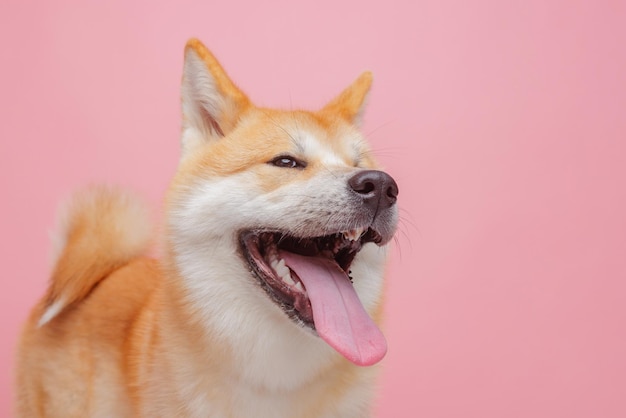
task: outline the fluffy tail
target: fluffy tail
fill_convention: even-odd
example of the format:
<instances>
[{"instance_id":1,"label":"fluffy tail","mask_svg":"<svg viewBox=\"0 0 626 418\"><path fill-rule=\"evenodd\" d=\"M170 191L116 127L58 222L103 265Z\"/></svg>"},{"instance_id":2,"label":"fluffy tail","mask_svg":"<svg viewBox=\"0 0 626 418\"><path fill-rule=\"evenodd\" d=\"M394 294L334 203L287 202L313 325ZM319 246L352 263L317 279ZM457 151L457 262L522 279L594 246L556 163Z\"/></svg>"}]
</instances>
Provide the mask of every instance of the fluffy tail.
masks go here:
<instances>
[{"instance_id":1,"label":"fluffy tail","mask_svg":"<svg viewBox=\"0 0 626 418\"><path fill-rule=\"evenodd\" d=\"M69 201L66 208L60 213L58 233L53 238L56 253L53 271L42 315L39 320L38 326L44 325L70 305L84 299L96 285L109 274L134 258L143 254L148 250L151 236L151 228L149 212L143 202L133 195L120 189L101 186L96 186L78 193Z\"/></svg>"}]
</instances>

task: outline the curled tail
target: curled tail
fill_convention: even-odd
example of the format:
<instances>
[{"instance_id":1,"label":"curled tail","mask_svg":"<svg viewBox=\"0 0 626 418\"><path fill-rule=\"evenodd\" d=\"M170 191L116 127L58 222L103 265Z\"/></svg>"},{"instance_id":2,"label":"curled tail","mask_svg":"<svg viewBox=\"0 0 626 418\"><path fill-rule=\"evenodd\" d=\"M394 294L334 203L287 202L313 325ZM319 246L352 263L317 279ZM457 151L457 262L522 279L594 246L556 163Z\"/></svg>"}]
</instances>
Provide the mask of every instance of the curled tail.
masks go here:
<instances>
[{"instance_id":1,"label":"curled tail","mask_svg":"<svg viewBox=\"0 0 626 418\"><path fill-rule=\"evenodd\" d=\"M43 313L37 325L42 326L59 314L69 305L85 298L98 282L134 258L143 254L150 248L151 228L149 212L143 202L132 194L121 189L102 186L95 186L74 195L60 215L57 235L53 237L56 254L49 288L44 304Z\"/></svg>"}]
</instances>

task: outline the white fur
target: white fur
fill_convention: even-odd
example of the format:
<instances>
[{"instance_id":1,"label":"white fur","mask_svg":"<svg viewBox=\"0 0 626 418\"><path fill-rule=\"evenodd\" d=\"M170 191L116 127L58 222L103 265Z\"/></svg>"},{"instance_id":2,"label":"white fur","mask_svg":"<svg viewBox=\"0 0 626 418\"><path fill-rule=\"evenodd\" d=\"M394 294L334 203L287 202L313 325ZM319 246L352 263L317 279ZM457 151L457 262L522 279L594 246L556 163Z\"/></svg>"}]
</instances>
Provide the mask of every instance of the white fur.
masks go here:
<instances>
[{"instance_id":1,"label":"white fur","mask_svg":"<svg viewBox=\"0 0 626 418\"><path fill-rule=\"evenodd\" d=\"M64 308L66 304L66 300L61 297L49 306L45 311L39 320L36 326L40 327L46 324L52 319L57 316L60 311Z\"/></svg>"},{"instance_id":2,"label":"white fur","mask_svg":"<svg viewBox=\"0 0 626 418\"><path fill-rule=\"evenodd\" d=\"M336 154L332 150L329 145L317 140L313 134L300 130L299 130L297 139L300 146L303 149L306 156L311 159L319 162L324 165L333 167L338 166L344 166L345 162Z\"/></svg>"}]
</instances>

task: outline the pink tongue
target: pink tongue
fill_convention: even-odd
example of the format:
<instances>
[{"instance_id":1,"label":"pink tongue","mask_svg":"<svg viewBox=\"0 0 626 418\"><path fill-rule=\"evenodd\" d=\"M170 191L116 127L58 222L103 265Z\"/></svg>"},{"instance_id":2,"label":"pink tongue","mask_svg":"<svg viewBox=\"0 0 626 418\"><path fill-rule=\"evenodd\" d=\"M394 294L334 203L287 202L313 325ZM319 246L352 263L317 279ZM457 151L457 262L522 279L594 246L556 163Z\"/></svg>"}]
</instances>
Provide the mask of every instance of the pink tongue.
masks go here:
<instances>
[{"instance_id":1,"label":"pink tongue","mask_svg":"<svg viewBox=\"0 0 626 418\"><path fill-rule=\"evenodd\" d=\"M375 364L385 356L387 349L386 341L382 333L366 312L357 295L352 284L346 274L334 261L324 257L308 257L280 250L280 257L284 259L286 263L298 276L305 286L312 308L315 327L320 337L347 359L360 366L367 366Z\"/></svg>"}]
</instances>

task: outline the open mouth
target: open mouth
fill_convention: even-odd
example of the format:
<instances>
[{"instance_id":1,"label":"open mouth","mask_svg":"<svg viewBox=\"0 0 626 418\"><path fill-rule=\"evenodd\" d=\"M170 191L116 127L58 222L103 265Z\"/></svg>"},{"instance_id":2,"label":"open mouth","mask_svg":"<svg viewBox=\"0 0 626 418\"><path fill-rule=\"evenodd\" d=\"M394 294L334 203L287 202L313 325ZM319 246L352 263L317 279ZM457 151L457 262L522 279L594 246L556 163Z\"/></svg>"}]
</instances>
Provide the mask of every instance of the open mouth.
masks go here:
<instances>
[{"instance_id":1,"label":"open mouth","mask_svg":"<svg viewBox=\"0 0 626 418\"><path fill-rule=\"evenodd\" d=\"M331 346L355 364L368 365L378 362L386 352L386 343L382 334L367 313L353 287L350 267L355 257L365 243L381 244L382 236L372 228L358 228L323 236L307 238L295 237L281 232L247 231L241 234L240 239L243 252L267 294L294 321L313 330Z\"/></svg>"}]
</instances>

